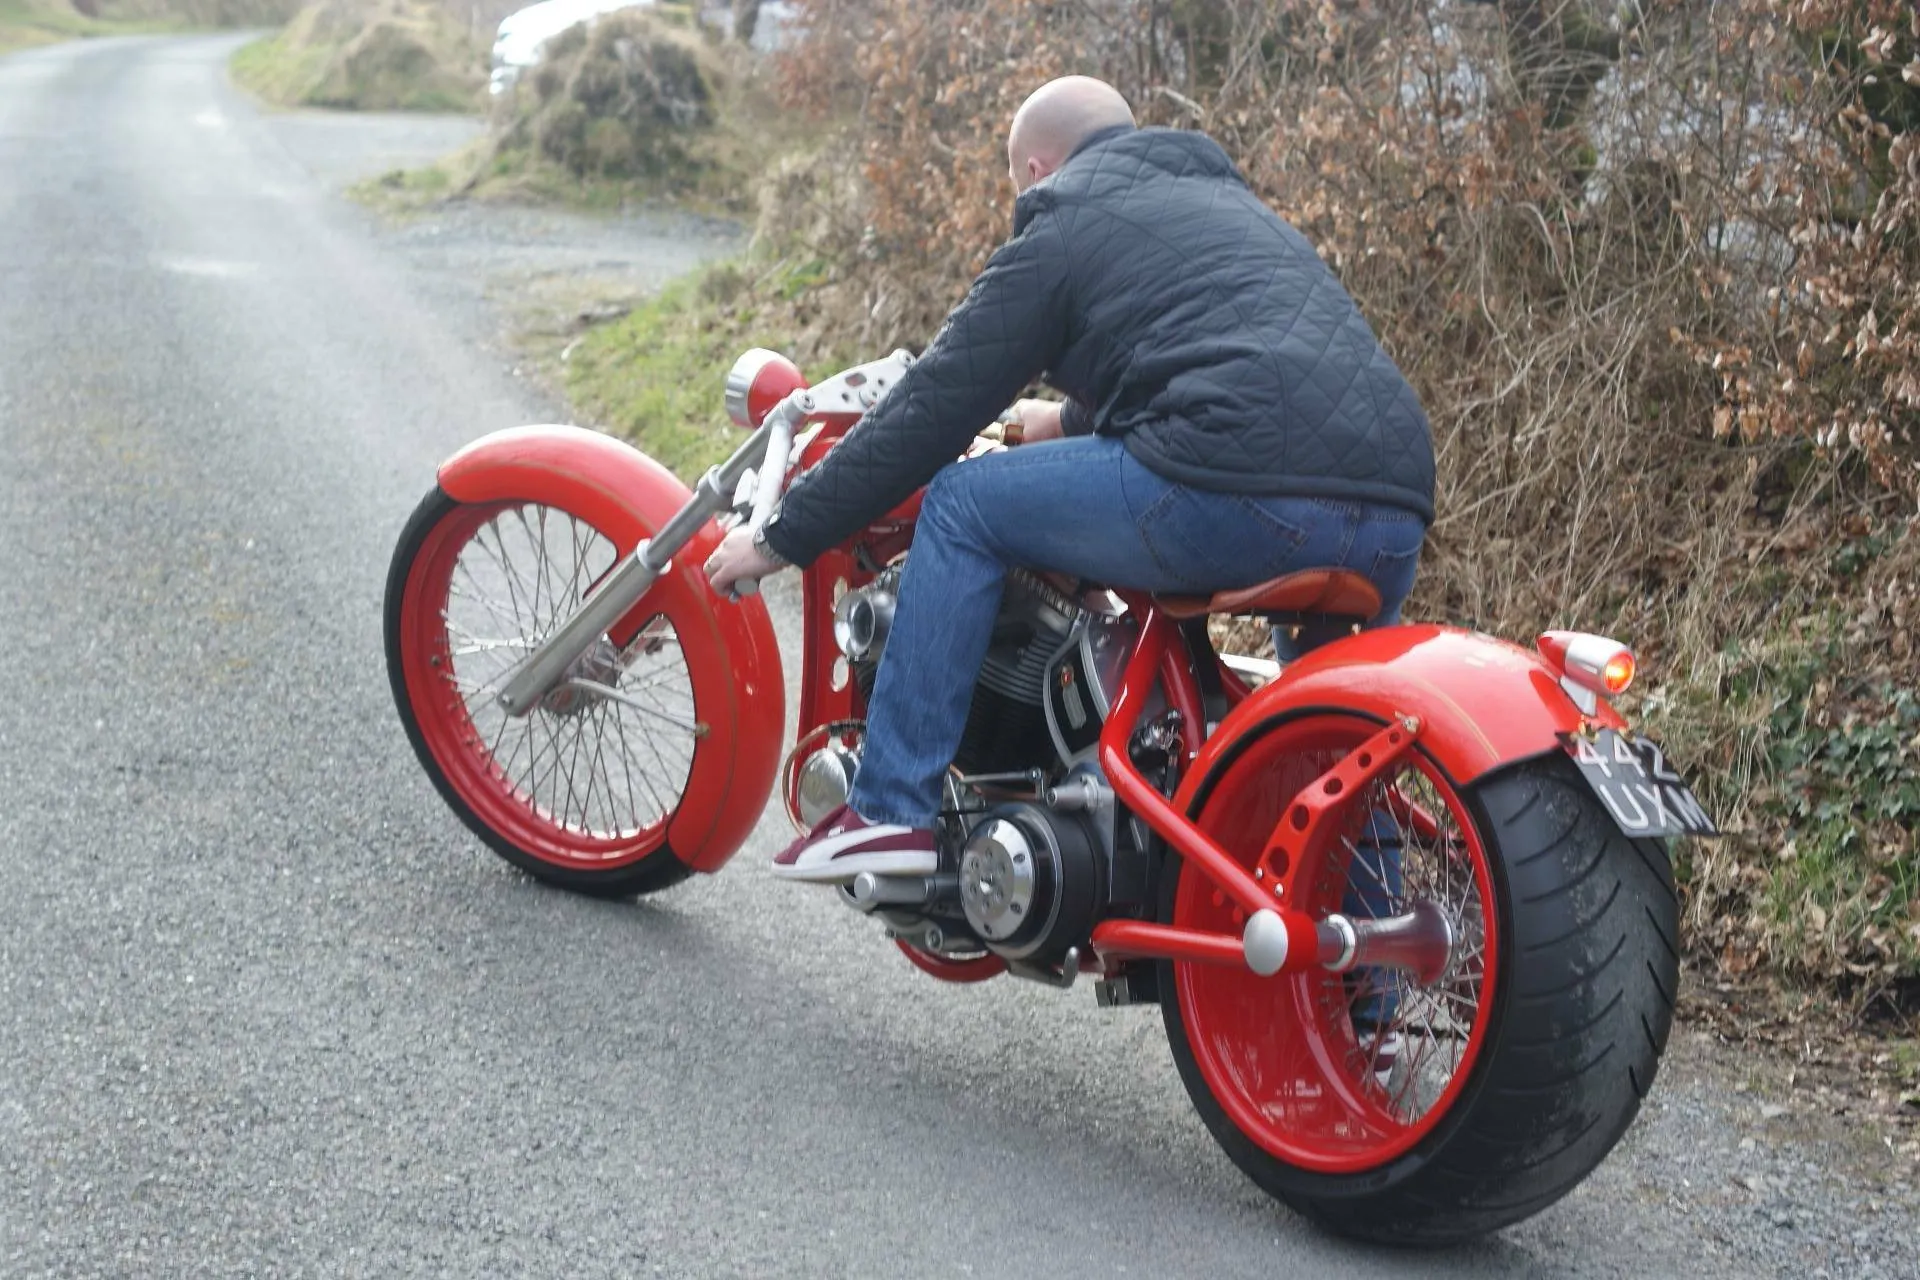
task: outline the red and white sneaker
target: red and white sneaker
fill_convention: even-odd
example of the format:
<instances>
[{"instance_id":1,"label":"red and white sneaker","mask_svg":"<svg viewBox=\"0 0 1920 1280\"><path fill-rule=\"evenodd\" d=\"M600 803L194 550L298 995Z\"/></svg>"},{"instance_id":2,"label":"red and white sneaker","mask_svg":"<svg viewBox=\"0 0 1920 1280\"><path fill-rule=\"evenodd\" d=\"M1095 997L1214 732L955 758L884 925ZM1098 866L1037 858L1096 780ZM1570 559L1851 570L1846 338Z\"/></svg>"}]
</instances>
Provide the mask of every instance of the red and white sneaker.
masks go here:
<instances>
[{"instance_id":1,"label":"red and white sneaker","mask_svg":"<svg viewBox=\"0 0 1920 1280\"><path fill-rule=\"evenodd\" d=\"M802 882L833 883L848 881L865 871L881 875L932 875L939 869L934 832L889 823L870 823L844 804L824 818L812 831L787 847L773 860L773 873L779 877Z\"/></svg>"}]
</instances>

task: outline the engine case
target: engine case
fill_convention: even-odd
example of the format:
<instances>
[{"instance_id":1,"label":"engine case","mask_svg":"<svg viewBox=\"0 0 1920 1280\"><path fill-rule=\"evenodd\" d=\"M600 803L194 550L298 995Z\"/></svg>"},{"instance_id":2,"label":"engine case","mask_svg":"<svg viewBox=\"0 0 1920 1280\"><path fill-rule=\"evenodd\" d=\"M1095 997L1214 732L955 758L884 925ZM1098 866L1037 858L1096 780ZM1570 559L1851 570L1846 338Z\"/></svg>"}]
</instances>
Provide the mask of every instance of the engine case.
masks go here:
<instances>
[{"instance_id":1,"label":"engine case","mask_svg":"<svg viewBox=\"0 0 1920 1280\"><path fill-rule=\"evenodd\" d=\"M1107 896L1106 861L1091 823L1082 815L1049 810L1033 803L1019 802L994 807L970 829L960 857L960 901L969 926L987 948L1009 959L1055 959L1085 941Z\"/></svg>"}]
</instances>

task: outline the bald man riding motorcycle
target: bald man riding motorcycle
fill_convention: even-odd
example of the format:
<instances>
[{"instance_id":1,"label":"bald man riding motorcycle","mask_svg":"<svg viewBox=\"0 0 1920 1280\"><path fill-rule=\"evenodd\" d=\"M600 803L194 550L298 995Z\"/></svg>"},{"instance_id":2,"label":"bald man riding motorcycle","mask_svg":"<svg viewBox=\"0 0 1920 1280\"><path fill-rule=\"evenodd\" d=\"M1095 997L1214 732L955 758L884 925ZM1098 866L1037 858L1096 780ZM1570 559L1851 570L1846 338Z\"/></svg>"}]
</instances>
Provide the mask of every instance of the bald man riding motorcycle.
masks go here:
<instances>
[{"instance_id":1,"label":"bald man riding motorcycle","mask_svg":"<svg viewBox=\"0 0 1920 1280\"><path fill-rule=\"evenodd\" d=\"M1045 84L1017 112L1008 135L1009 173L1018 192L1013 230L925 352L867 417L790 489L756 540L743 528L730 533L705 566L715 590L815 559L929 483L868 712L864 749L849 802L774 858L776 876L835 884L860 874L927 875L938 871L935 820L1009 569L1018 566L1147 591L1203 596L1314 567L1348 567L1372 580L1384 606L1374 625L1397 622L1433 512L1434 458L1426 414L1354 303L1304 238L1259 201L1218 144L1196 132L1138 128L1123 96L1101 81L1075 76ZM1024 446L954 464L979 428L1042 376L1067 402L1020 401Z\"/></svg>"}]
</instances>

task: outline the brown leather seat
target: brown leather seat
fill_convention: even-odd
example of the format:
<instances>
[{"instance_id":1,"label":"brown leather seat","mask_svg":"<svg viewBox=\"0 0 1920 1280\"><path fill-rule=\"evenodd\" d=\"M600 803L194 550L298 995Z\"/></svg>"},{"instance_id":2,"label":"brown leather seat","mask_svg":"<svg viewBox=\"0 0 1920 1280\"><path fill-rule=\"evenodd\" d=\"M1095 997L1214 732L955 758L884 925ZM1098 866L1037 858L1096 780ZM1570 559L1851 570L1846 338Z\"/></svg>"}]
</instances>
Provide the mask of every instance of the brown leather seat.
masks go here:
<instances>
[{"instance_id":1,"label":"brown leather seat","mask_svg":"<svg viewBox=\"0 0 1920 1280\"><path fill-rule=\"evenodd\" d=\"M1176 620L1214 614L1274 614L1348 618L1366 622L1378 615L1382 605L1378 591L1368 579L1358 573L1340 569L1315 569L1296 572L1246 588L1220 592L1209 597L1157 595L1154 600L1163 613Z\"/></svg>"}]
</instances>

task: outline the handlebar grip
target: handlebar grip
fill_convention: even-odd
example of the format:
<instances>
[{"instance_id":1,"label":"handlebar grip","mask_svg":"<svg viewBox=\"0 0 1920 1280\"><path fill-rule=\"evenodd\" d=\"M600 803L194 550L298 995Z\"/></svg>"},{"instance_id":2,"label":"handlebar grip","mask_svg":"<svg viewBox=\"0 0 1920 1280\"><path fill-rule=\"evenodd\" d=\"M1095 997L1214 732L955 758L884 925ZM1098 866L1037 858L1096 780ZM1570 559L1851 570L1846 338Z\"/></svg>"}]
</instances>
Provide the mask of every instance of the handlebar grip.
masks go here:
<instances>
[{"instance_id":1,"label":"handlebar grip","mask_svg":"<svg viewBox=\"0 0 1920 1280\"><path fill-rule=\"evenodd\" d=\"M1024 423L1015 406L1010 406L977 433L978 437L1010 447L1016 447L1024 442Z\"/></svg>"},{"instance_id":2,"label":"handlebar grip","mask_svg":"<svg viewBox=\"0 0 1920 1280\"><path fill-rule=\"evenodd\" d=\"M729 593L731 601L738 602L758 594L760 584L758 579L745 578L736 580Z\"/></svg>"}]
</instances>

